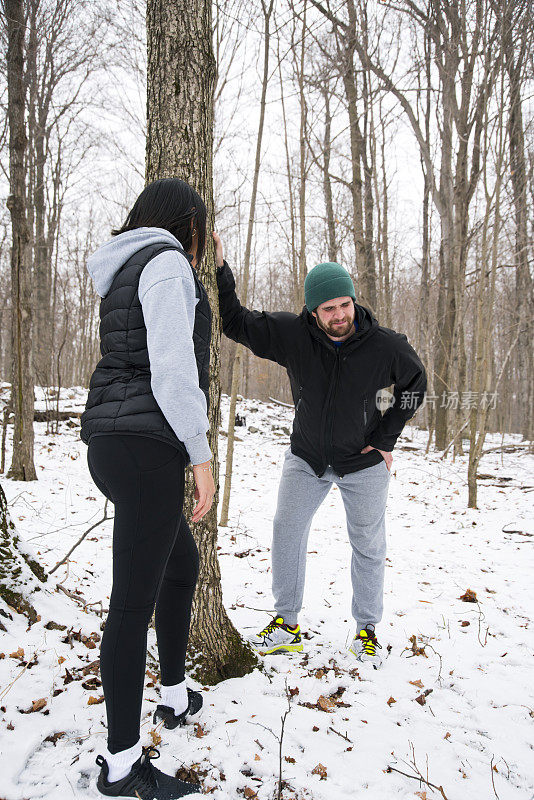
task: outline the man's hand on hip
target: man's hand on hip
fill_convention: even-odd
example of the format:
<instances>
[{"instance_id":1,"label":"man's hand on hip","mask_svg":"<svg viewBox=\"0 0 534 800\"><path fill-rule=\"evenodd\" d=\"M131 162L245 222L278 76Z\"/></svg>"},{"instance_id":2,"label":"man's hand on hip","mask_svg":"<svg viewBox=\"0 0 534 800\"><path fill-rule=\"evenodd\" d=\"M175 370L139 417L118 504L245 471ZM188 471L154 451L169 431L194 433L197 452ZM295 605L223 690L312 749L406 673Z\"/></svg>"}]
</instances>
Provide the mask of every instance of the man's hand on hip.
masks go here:
<instances>
[{"instance_id":1,"label":"man's hand on hip","mask_svg":"<svg viewBox=\"0 0 534 800\"><path fill-rule=\"evenodd\" d=\"M392 453L388 451L383 451L373 447L371 445L367 445L361 452L363 454L369 452L373 449L377 449L381 454L386 464L387 469L391 472L391 467L393 458Z\"/></svg>"}]
</instances>

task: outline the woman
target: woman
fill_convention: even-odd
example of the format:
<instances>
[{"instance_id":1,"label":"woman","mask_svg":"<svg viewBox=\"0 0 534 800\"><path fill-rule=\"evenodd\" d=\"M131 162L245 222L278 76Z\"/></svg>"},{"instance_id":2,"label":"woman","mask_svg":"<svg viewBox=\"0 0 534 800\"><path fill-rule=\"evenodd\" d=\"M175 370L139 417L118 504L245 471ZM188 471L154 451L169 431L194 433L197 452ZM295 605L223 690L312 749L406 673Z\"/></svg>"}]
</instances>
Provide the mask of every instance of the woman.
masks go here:
<instances>
[{"instance_id":1,"label":"woman","mask_svg":"<svg viewBox=\"0 0 534 800\"><path fill-rule=\"evenodd\" d=\"M88 444L88 466L94 482L115 507L113 535L113 581L109 610L101 645L100 666L108 723L107 753L96 758L101 768L96 787L106 796L172 800L199 790L156 769L149 760L160 755L154 748L142 748L139 737L142 696L146 665L147 627L155 608L155 624L161 671L161 705L157 706L153 721L163 720L166 727L175 727L202 707L201 695L186 688L184 670L192 599L198 573L198 550L182 512L185 464L191 461L196 486L193 522L200 520L211 508L215 488L210 466L211 453L206 434L208 430L209 344L212 318L207 295L195 272L204 252L206 237L206 208L200 197L186 182L173 178L152 182L140 194L122 227L88 259L88 268L100 297L101 358L92 375L86 408L82 416L81 438Z\"/></svg>"}]
</instances>

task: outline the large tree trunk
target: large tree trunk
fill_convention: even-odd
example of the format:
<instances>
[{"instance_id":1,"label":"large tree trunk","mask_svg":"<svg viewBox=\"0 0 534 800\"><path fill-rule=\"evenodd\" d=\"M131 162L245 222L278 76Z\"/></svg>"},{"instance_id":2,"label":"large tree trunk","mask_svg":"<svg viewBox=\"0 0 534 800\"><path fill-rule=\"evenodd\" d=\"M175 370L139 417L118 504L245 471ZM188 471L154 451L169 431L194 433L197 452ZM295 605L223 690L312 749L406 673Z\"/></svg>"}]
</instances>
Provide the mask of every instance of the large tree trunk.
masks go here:
<instances>
[{"instance_id":1,"label":"large tree trunk","mask_svg":"<svg viewBox=\"0 0 534 800\"><path fill-rule=\"evenodd\" d=\"M25 27L23 2L19 0L5 0L4 6L7 23L8 46L7 57L10 187L10 193L6 203L11 213L12 231L11 272L12 304L12 405L14 412L13 457L8 477L17 480L33 480L37 478L33 460L34 440L33 424L34 396L32 360L32 304L30 250L30 238L26 212L26 191L25 158L27 147L27 138L25 128L24 42Z\"/></svg>"},{"instance_id":2,"label":"large tree trunk","mask_svg":"<svg viewBox=\"0 0 534 800\"><path fill-rule=\"evenodd\" d=\"M220 418L220 325L213 250L210 243L213 226L213 96L216 77L216 66L213 53L211 1L206 0L147 0L148 81L146 173L146 182L165 177L178 177L190 183L204 199L208 209L207 232L208 244L206 257L200 269L200 275L207 290L214 316L210 370L210 444L214 457L215 482L218 482L217 440ZM189 651L195 677L203 683L214 683L226 678L244 675L257 664L257 659L231 623L223 606L220 569L217 557L217 510L215 505L200 523L193 525L193 532L200 551L200 573L194 599Z\"/></svg>"}]
</instances>

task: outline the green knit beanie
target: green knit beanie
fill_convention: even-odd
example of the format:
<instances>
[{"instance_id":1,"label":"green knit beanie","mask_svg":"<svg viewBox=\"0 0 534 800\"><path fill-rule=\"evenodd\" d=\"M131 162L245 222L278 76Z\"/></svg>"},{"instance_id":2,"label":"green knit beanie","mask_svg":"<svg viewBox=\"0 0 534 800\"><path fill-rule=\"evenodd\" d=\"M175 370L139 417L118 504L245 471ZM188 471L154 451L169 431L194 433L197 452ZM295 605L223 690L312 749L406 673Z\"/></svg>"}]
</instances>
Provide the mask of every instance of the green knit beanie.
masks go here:
<instances>
[{"instance_id":1,"label":"green knit beanie","mask_svg":"<svg viewBox=\"0 0 534 800\"><path fill-rule=\"evenodd\" d=\"M353 282L347 270L339 264L334 262L327 262L316 265L307 275L304 284L306 307L310 313L323 303L334 298L348 296L356 300Z\"/></svg>"}]
</instances>

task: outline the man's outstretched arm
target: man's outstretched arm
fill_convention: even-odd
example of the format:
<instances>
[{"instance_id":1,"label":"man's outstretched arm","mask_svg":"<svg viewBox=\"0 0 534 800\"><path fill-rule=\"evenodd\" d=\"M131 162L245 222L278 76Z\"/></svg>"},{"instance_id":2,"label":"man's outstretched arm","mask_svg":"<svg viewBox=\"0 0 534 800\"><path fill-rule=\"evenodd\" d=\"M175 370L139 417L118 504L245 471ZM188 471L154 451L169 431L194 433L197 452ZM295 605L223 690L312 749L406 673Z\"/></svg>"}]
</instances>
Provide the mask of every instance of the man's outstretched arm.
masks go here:
<instances>
[{"instance_id":1,"label":"man's outstretched arm","mask_svg":"<svg viewBox=\"0 0 534 800\"><path fill-rule=\"evenodd\" d=\"M223 266L217 268L217 281L219 296L219 308L222 321L223 332L229 338L244 345L256 355L276 362L286 367L286 359L284 343L284 329L296 316L287 312L262 312L248 309L242 306L236 294L234 275L225 260Z\"/></svg>"}]
</instances>

